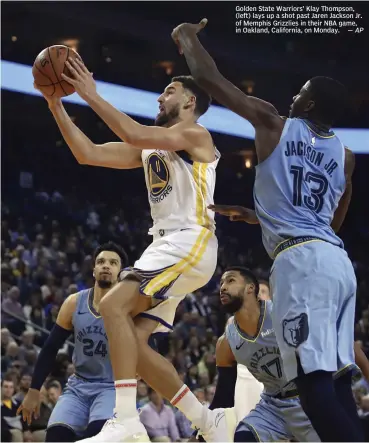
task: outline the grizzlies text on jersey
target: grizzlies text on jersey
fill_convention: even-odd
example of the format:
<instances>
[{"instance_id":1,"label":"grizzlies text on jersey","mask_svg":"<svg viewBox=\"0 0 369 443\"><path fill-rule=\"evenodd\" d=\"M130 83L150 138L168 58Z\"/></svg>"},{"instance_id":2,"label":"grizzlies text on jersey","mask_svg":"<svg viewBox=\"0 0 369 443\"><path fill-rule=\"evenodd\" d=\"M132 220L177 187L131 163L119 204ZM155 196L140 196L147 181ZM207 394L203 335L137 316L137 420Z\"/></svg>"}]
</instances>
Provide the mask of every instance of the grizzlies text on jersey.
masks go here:
<instances>
[{"instance_id":1,"label":"grizzlies text on jersey","mask_svg":"<svg viewBox=\"0 0 369 443\"><path fill-rule=\"evenodd\" d=\"M260 301L261 313L258 328L258 332L255 337L250 337L239 328L235 320L226 328L226 337L237 362L246 366L252 375L260 382L264 384L264 389L263 393L269 396L274 396L297 389L293 383L288 383L284 375L283 366L272 323L271 313L272 309L272 301Z\"/></svg>"},{"instance_id":2,"label":"grizzlies text on jersey","mask_svg":"<svg viewBox=\"0 0 369 443\"><path fill-rule=\"evenodd\" d=\"M75 343L75 348L73 354L73 363L75 367L75 372L77 376L92 381L109 382L113 383L114 381L108 350L108 343L103 320L99 313L93 308L93 297L94 293L93 289L81 291L78 295L75 311L73 315L73 320Z\"/></svg>"},{"instance_id":3,"label":"grizzlies text on jersey","mask_svg":"<svg viewBox=\"0 0 369 443\"><path fill-rule=\"evenodd\" d=\"M107 337L104 327L103 319L93 307L94 288L83 290L77 294L76 306L72 321L74 328L75 347L73 355L73 361L75 368L75 373L70 376L64 390L51 414L47 427L65 425L72 429L78 436L82 436L88 425L93 422L100 420L106 420L113 415L115 404L115 389L112 369L109 357Z\"/></svg>"},{"instance_id":4,"label":"grizzlies text on jersey","mask_svg":"<svg viewBox=\"0 0 369 443\"><path fill-rule=\"evenodd\" d=\"M284 372L283 365L272 323L271 313L273 306L273 301L260 301L261 311L256 337L250 337L242 331L234 320L226 329L226 337L237 362L246 366L254 377L265 386L259 402L240 422L237 427L236 432L253 432L256 441L284 441L317 442L319 438L302 408L297 392L296 385L292 382L288 383Z\"/></svg>"}]
</instances>

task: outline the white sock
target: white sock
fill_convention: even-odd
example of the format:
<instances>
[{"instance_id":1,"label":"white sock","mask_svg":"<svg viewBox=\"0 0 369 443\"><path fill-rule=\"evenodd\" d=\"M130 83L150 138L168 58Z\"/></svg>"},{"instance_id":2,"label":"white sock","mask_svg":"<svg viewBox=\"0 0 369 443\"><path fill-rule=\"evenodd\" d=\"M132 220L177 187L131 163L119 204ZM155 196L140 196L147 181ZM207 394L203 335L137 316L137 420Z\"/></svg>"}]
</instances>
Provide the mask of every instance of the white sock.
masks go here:
<instances>
[{"instance_id":1,"label":"white sock","mask_svg":"<svg viewBox=\"0 0 369 443\"><path fill-rule=\"evenodd\" d=\"M205 406L200 403L200 402L196 397L190 390L187 385L184 384L171 400L171 404L180 410L196 427L200 428L202 427L204 410Z\"/></svg>"},{"instance_id":2,"label":"white sock","mask_svg":"<svg viewBox=\"0 0 369 443\"><path fill-rule=\"evenodd\" d=\"M116 398L116 408L117 419L120 420L133 417L138 416L136 405L137 397L137 379L127 379L125 380L115 380Z\"/></svg>"}]
</instances>

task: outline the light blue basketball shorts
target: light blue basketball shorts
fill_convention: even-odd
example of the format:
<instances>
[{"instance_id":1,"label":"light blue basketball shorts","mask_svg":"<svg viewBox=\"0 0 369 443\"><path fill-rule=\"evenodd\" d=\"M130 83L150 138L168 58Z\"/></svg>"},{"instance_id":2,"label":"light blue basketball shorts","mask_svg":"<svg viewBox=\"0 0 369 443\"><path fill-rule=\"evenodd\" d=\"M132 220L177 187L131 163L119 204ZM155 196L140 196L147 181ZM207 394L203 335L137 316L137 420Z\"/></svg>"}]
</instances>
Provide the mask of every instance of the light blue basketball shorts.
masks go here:
<instances>
[{"instance_id":1,"label":"light blue basketball shorts","mask_svg":"<svg viewBox=\"0 0 369 443\"><path fill-rule=\"evenodd\" d=\"M311 423L303 410L298 397L286 399L278 399L264 395L254 409L238 424L236 431L251 431L258 442L266 442L289 441L293 440L301 442L319 442L320 440Z\"/></svg>"},{"instance_id":2,"label":"light blue basketball shorts","mask_svg":"<svg viewBox=\"0 0 369 443\"><path fill-rule=\"evenodd\" d=\"M91 422L99 420L107 420L113 416L113 410L115 406L115 390L114 383L91 382L81 379L73 374L69 379L67 384L63 393L59 398L55 407L53 410L48 423L48 428L57 425L63 425L69 427L78 435L82 434Z\"/></svg>"},{"instance_id":3,"label":"light blue basketball shorts","mask_svg":"<svg viewBox=\"0 0 369 443\"><path fill-rule=\"evenodd\" d=\"M311 241L282 251L275 259L270 276L270 281L273 298L273 325L283 361L284 369L287 380L291 381L303 372L305 374L320 370L343 373L347 370L355 367L354 348L354 326L356 291L356 278L352 264L345 250L339 247L324 241Z\"/></svg>"}]
</instances>

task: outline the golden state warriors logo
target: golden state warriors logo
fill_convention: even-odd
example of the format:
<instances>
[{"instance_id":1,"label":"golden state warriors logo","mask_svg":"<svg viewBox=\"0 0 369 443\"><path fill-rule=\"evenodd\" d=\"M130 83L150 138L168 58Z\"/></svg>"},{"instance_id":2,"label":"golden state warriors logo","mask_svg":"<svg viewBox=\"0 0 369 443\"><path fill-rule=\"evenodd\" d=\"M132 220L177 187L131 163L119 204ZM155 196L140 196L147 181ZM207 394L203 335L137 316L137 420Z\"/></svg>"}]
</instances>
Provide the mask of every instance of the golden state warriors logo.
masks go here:
<instances>
[{"instance_id":1,"label":"golden state warriors logo","mask_svg":"<svg viewBox=\"0 0 369 443\"><path fill-rule=\"evenodd\" d=\"M148 178L150 190L150 198L152 202L157 203L163 200L171 191L172 187L169 183L170 176L168 168L164 160L158 153L154 152L155 153L150 154L147 160L147 164Z\"/></svg>"}]
</instances>

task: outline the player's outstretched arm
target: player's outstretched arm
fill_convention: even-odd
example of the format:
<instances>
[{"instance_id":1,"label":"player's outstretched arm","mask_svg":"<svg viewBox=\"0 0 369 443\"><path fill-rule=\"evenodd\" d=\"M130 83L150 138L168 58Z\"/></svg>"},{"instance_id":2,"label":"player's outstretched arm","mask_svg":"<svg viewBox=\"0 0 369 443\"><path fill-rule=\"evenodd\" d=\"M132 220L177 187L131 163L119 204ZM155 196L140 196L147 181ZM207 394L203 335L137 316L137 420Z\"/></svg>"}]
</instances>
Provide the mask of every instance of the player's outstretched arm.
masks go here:
<instances>
[{"instance_id":1,"label":"player's outstretched arm","mask_svg":"<svg viewBox=\"0 0 369 443\"><path fill-rule=\"evenodd\" d=\"M96 85L90 73L82 61L77 59L66 62L69 69L73 76L73 78L62 75L64 79L73 85L76 91L90 106L118 137L138 149L156 149L172 151L184 150L194 156L196 161L214 161L214 155L213 143L210 135L206 129L197 125L188 125L181 123L169 128L141 125L126 114L118 110L99 95L96 90ZM201 154L208 145L209 148L207 157L211 156L210 160L203 159ZM196 158L198 153L201 158Z\"/></svg>"},{"instance_id":2,"label":"player's outstretched arm","mask_svg":"<svg viewBox=\"0 0 369 443\"><path fill-rule=\"evenodd\" d=\"M345 148L345 169L346 187L344 193L341 198L339 202L338 206L334 214L334 217L332 221L331 226L336 233L339 231L343 223L347 213L351 199L352 193L352 177L355 166L355 156L353 152L346 147Z\"/></svg>"},{"instance_id":3,"label":"player's outstretched arm","mask_svg":"<svg viewBox=\"0 0 369 443\"><path fill-rule=\"evenodd\" d=\"M73 326L72 321L73 315L76 305L77 294L73 294L68 297L60 308L56 322L39 354L35 367L30 388L22 403L17 410L17 414L22 413L23 419L30 425L34 414L36 419L39 415L40 401L40 390L46 378L51 371L55 361L56 356L58 352L72 332Z\"/></svg>"},{"instance_id":4,"label":"player's outstretched arm","mask_svg":"<svg viewBox=\"0 0 369 443\"><path fill-rule=\"evenodd\" d=\"M208 208L217 213L223 215L228 216L231 221L242 221L251 224L259 224L259 221L254 210L246 208L241 206L225 205L219 205L215 204L213 205L209 205Z\"/></svg>"},{"instance_id":5,"label":"player's outstretched arm","mask_svg":"<svg viewBox=\"0 0 369 443\"><path fill-rule=\"evenodd\" d=\"M141 152L127 143L118 142L114 142L98 145L93 143L73 122L66 111L60 99L49 98L45 96L51 111L65 141L69 147L77 161L81 164L119 169L130 169L137 168L142 166L141 156Z\"/></svg>"},{"instance_id":6,"label":"player's outstretched arm","mask_svg":"<svg viewBox=\"0 0 369 443\"><path fill-rule=\"evenodd\" d=\"M199 24L193 24L185 23L178 26L172 33L172 38L179 47L180 53L184 55L192 75L200 86L220 103L247 120L256 128L261 126L266 127L270 130L277 128L283 128L283 121L274 106L270 103L257 98L248 96L229 81L220 73L213 59L204 48L198 39L196 34L207 25L207 19L203 19Z\"/></svg>"}]
</instances>

